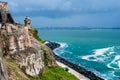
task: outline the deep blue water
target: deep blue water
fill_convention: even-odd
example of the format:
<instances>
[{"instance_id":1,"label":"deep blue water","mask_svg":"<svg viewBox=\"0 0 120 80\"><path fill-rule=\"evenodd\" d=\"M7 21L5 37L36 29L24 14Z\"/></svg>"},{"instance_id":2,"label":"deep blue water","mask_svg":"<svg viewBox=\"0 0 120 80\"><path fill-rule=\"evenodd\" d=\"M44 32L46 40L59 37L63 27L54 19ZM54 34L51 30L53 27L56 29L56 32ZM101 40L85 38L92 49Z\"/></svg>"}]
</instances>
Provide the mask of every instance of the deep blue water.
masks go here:
<instances>
[{"instance_id":1,"label":"deep blue water","mask_svg":"<svg viewBox=\"0 0 120 80\"><path fill-rule=\"evenodd\" d=\"M120 80L120 30L118 29L98 29L80 30L42 30L38 29L39 31L39 36L44 39L47 40L48 40L61 43L61 47L55 50L56 54L57 54L69 60L86 68L97 74L97 75L102 77L107 80Z\"/></svg>"}]
</instances>

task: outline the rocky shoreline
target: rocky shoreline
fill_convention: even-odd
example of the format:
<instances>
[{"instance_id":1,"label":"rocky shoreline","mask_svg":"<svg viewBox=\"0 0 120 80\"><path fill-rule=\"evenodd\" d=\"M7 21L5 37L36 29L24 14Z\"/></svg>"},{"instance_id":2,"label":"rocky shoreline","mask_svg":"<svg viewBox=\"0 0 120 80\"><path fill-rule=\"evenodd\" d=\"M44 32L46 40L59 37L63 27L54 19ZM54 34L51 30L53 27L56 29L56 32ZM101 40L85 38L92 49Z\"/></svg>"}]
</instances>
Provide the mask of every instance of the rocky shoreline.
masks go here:
<instances>
[{"instance_id":1,"label":"rocky shoreline","mask_svg":"<svg viewBox=\"0 0 120 80\"><path fill-rule=\"evenodd\" d=\"M101 78L98 76L97 76L92 72L74 63L72 63L72 62L65 59L55 54L54 55L55 59L60 62L64 64L78 72L91 80L105 80ZM48 41L46 44L47 46L53 50L61 46L60 45L60 44L53 42Z\"/></svg>"},{"instance_id":2,"label":"rocky shoreline","mask_svg":"<svg viewBox=\"0 0 120 80\"><path fill-rule=\"evenodd\" d=\"M55 42L48 41L44 44L47 46L52 50L53 50L60 47L61 45Z\"/></svg>"}]
</instances>

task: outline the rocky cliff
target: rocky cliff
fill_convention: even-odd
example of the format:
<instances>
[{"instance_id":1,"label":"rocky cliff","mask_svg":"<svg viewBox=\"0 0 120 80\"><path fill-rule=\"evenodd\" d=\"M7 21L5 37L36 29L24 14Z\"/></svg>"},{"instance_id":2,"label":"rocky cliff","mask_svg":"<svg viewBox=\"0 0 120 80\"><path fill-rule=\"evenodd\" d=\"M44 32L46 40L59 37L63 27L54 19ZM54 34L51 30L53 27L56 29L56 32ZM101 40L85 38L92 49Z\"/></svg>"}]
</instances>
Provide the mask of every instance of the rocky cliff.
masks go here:
<instances>
[{"instance_id":1,"label":"rocky cliff","mask_svg":"<svg viewBox=\"0 0 120 80\"><path fill-rule=\"evenodd\" d=\"M15 25L14 26L15 28L16 26L16 29L15 32L11 32L11 35L8 34L10 33L8 33L6 28L10 27L10 25L12 25L13 26L13 24L8 24L4 27L6 27L4 30L4 34L2 28L1 30L1 39L0 43L1 41L1 45L0 52L1 50L0 61L1 73L0 75L3 77L0 77L0 80L8 80L9 77L9 80L21 80L21 78L22 76L24 80L27 80L28 79L27 75L34 77L41 76L46 67L53 67L57 66L55 59L54 59L52 50L42 43L41 43L31 35L30 38L29 37L31 44L32 42L31 46L23 49L16 49L11 52L12 51L9 51L11 47L8 47L11 45L10 40L11 42L11 36L14 35L15 35L14 37L19 39L20 34L18 37L17 35L20 30L20 29L17 28L19 26ZM18 43L18 41L20 40L13 40L12 45L14 43ZM24 31L24 29L20 28L22 29L21 32L22 34ZM18 47L19 46L18 44L14 46ZM16 76L19 76L17 75L21 76L20 78ZM32 34L30 31L29 34ZM7 38L7 40L4 39ZM4 57L2 56L3 54L4 56ZM18 32L16 31L19 30ZM15 71L17 70L18 72ZM5 47L2 47L3 46Z\"/></svg>"},{"instance_id":2,"label":"rocky cliff","mask_svg":"<svg viewBox=\"0 0 120 80\"><path fill-rule=\"evenodd\" d=\"M7 70L6 69L3 57L2 52L2 42L0 37L0 46L1 44L0 49L0 80L7 80L8 78Z\"/></svg>"},{"instance_id":3,"label":"rocky cliff","mask_svg":"<svg viewBox=\"0 0 120 80\"><path fill-rule=\"evenodd\" d=\"M29 17L26 17L24 21L25 23L24 25L16 24L13 20L12 16L8 16L8 14L11 14L8 11L8 7L6 2L0 2L0 22L0 80L29 80L29 76L34 77L36 77L41 76L44 71L46 67L53 67L57 66L55 59L54 59L52 50L45 45L43 43L45 42L38 37L37 30L32 28L30 25L31 21ZM11 23L11 19L12 17L12 21ZM42 41L42 43L40 42Z\"/></svg>"}]
</instances>

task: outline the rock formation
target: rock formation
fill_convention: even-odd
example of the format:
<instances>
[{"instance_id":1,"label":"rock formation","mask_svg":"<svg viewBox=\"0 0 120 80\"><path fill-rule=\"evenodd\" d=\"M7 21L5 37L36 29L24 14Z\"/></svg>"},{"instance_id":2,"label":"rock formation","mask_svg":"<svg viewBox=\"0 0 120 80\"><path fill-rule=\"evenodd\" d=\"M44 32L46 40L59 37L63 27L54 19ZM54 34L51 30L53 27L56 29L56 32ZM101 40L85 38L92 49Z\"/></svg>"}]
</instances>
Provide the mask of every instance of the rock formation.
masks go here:
<instances>
[{"instance_id":1,"label":"rock formation","mask_svg":"<svg viewBox=\"0 0 120 80\"><path fill-rule=\"evenodd\" d=\"M1 37L0 39L0 46L1 44L0 49L0 80L8 80L8 76L7 72L4 61L2 55L2 46Z\"/></svg>"},{"instance_id":2,"label":"rock formation","mask_svg":"<svg viewBox=\"0 0 120 80\"><path fill-rule=\"evenodd\" d=\"M16 68L17 70L21 70L25 73L19 72L17 73L22 73L22 74L25 78L25 80L27 80L26 75L26 74L30 76L34 77L42 75L43 72L46 66L50 67L54 67L57 66L55 59L54 59L52 51L46 46L38 41L39 40L36 40L30 31L31 27L30 28L30 23L31 21L29 17L26 17L24 21L25 21L25 25L16 24L13 19L9 12L8 11L8 7L6 2L0 2L0 28L1 26L0 33L0 37L1 41L0 42L2 46L1 48L0 46L0 73L0 80L7 80L12 78L16 80L20 80L18 79L17 79L15 74L12 72L12 68ZM7 67L7 69L5 66L3 62L4 59L2 58L3 56L1 55L4 55L5 60ZM16 63L15 66L13 64L11 65L10 59L14 63ZM17 64L18 67L16 67ZM8 70L8 74L7 72Z\"/></svg>"},{"instance_id":3,"label":"rock formation","mask_svg":"<svg viewBox=\"0 0 120 80\"><path fill-rule=\"evenodd\" d=\"M7 71L5 67L5 65L3 61L1 54L0 57L0 80L8 80L8 76Z\"/></svg>"}]
</instances>

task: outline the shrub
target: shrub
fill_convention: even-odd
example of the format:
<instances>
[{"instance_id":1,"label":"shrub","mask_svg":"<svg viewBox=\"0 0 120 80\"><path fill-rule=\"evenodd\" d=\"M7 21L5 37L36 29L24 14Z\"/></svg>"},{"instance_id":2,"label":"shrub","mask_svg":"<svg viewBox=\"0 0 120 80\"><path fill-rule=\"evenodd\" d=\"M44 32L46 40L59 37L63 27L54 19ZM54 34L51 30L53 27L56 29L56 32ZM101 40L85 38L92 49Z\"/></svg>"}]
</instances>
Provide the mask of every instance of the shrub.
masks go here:
<instances>
[{"instance_id":1,"label":"shrub","mask_svg":"<svg viewBox=\"0 0 120 80\"><path fill-rule=\"evenodd\" d=\"M69 68L67 67L64 68L65 71L69 71Z\"/></svg>"}]
</instances>

